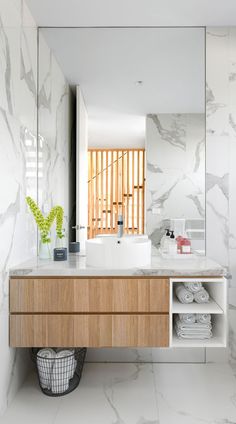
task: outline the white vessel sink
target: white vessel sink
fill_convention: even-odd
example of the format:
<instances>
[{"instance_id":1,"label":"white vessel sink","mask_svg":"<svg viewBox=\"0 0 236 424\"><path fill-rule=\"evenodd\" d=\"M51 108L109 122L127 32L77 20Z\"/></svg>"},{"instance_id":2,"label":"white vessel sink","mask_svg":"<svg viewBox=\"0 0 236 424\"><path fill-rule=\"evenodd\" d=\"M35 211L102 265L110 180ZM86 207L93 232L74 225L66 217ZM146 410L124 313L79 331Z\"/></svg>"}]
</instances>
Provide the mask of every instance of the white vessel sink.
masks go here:
<instances>
[{"instance_id":1,"label":"white vessel sink","mask_svg":"<svg viewBox=\"0 0 236 424\"><path fill-rule=\"evenodd\" d=\"M150 265L151 259L151 242L146 235L142 236L126 236L119 238L115 236L101 237L97 237L86 241L86 262L87 266L99 268L120 269L128 269Z\"/></svg>"}]
</instances>

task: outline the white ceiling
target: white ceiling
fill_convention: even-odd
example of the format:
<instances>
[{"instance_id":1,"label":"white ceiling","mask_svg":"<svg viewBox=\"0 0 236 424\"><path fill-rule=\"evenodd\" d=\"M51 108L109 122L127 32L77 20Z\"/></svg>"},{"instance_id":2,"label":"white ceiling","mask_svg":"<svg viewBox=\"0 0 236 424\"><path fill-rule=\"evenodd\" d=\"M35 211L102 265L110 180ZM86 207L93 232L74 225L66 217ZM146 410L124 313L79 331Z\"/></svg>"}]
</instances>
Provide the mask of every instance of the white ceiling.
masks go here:
<instances>
[{"instance_id":1,"label":"white ceiling","mask_svg":"<svg viewBox=\"0 0 236 424\"><path fill-rule=\"evenodd\" d=\"M80 85L83 93L89 116L89 145L94 146L139 146L144 144L145 134L145 115L149 113L204 113L204 91L205 83L204 79L205 67L204 28L131 28L67 29L45 28L41 30L49 45L52 49L66 77L71 85ZM143 81L141 87L135 83L139 80Z\"/></svg>"},{"instance_id":2,"label":"white ceiling","mask_svg":"<svg viewBox=\"0 0 236 424\"><path fill-rule=\"evenodd\" d=\"M236 0L98 0L26 0L29 6L35 19L39 26L135 26L213 26L236 25Z\"/></svg>"}]
</instances>

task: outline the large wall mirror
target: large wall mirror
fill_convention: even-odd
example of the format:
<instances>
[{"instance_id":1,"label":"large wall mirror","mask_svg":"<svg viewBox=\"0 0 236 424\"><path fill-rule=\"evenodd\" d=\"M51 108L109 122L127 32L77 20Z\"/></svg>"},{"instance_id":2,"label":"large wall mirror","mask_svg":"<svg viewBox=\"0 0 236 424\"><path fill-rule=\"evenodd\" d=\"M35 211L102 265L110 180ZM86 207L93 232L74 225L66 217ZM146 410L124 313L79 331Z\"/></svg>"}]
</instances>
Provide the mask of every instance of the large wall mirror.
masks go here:
<instances>
[{"instance_id":1,"label":"large wall mirror","mask_svg":"<svg viewBox=\"0 0 236 424\"><path fill-rule=\"evenodd\" d=\"M201 253L205 253L205 30L201 28L41 28L39 32L39 109L38 114L39 146L39 183L45 179L49 190L39 193L40 201L45 208L52 202L64 203L69 227L76 226L76 236L82 243L86 237L93 237L99 233L116 233L117 213L121 210L125 218L125 233L130 234L148 233L154 246L158 246L165 227L176 229L183 225L192 241L193 247ZM57 146L65 147L65 155L57 155ZM60 176L53 177L56 166L60 171ZM70 151L66 152L67 141L70 140ZM40 155L43 149L47 149L47 155ZM40 164L40 157L47 158Z\"/></svg>"}]
</instances>

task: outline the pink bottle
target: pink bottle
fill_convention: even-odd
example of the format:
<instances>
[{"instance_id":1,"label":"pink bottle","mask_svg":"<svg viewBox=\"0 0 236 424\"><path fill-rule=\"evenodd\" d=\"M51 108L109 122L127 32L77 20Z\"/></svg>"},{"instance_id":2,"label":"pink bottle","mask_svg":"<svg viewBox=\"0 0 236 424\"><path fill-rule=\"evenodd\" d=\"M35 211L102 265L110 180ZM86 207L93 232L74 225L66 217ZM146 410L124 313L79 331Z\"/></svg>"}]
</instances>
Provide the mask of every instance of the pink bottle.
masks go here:
<instances>
[{"instance_id":1,"label":"pink bottle","mask_svg":"<svg viewBox=\"0 0 236 424\"><path fill-rule=\"evenodd\" d=\"M181 252L181 242L183 238L183 237L179 235L176 239L177 245L177 253L180 254Z\"/></svg>"},{"instance_id":2,"label":"pink bottle","mask_svg":"<svg viewBox=\"0 0 236 424\"><path fill-rule=\"evenodd\" d=\"M181 254L191 254L191 243L189 239L187 238L182 238L181 243L180 241L181 245Z\"/></svg>"}]
</instances>

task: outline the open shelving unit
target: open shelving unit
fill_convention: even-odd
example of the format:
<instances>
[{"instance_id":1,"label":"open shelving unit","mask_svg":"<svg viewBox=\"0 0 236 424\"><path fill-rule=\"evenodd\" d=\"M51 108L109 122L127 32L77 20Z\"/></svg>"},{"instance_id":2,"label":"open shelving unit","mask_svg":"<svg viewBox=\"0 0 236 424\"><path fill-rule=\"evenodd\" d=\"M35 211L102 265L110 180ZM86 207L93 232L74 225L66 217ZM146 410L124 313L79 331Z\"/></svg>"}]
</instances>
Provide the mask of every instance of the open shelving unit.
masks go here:
<instances>
[{"instance_id":1,"label":"open shelving unit","mask_svg":"<svg viewBox=\"0 0 236 424\"><path fill-rule=\"evenodd\" d=\"M227 347L227 281L224 277L212 278L192 278L176 278L170 279L170 321L169 325L170 331L170 347ZM176 335L173 323L174 321L174 315L181 313L204 313L211 314L212 320L212 326L213 336L211 339L197 340L181 339ZM182 283L191 281L194 282L201 282L208 292L210 296L209 303L199 304L195 302L188 304L182 304L177 298L175 294L175 286Z\"/></svg>"}]
</instances>

